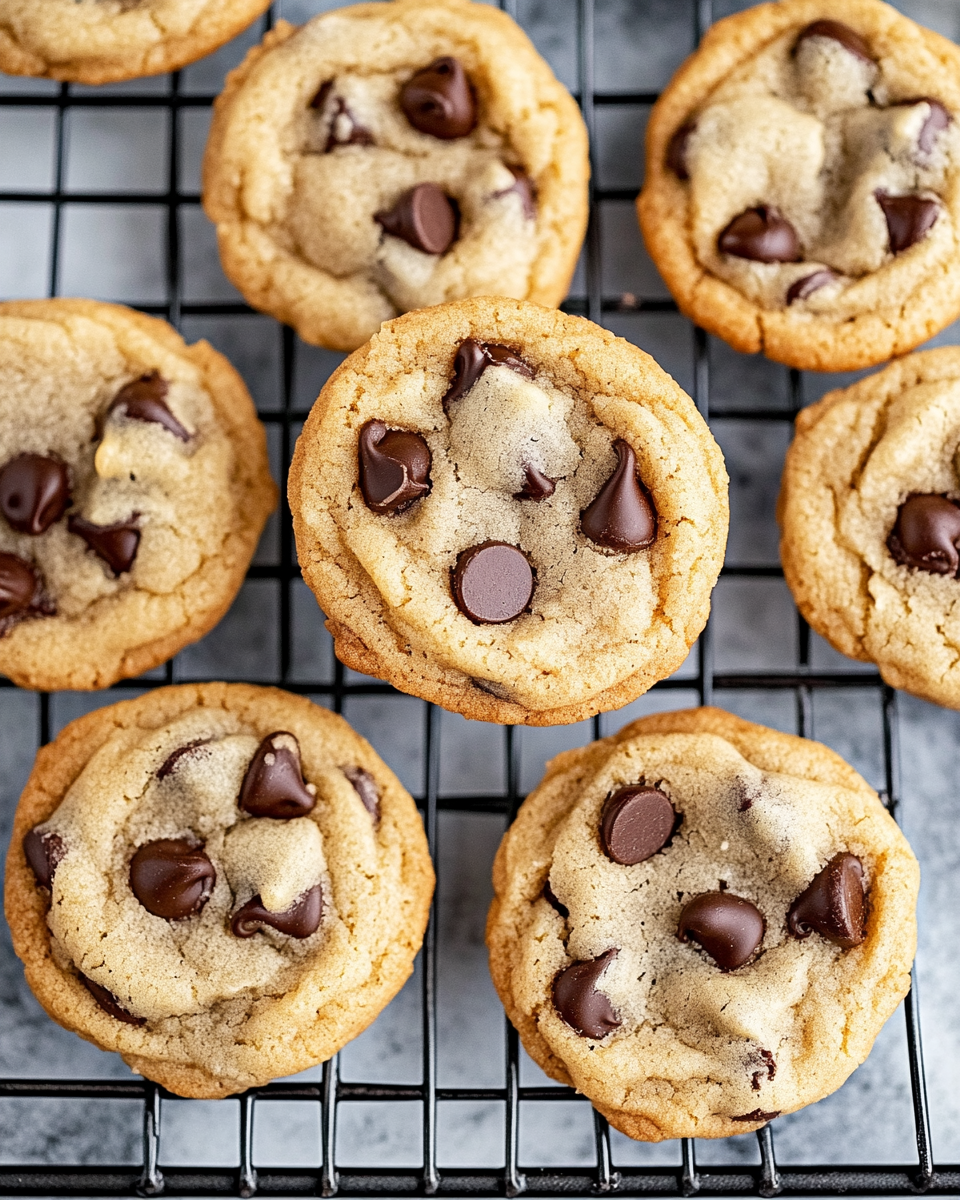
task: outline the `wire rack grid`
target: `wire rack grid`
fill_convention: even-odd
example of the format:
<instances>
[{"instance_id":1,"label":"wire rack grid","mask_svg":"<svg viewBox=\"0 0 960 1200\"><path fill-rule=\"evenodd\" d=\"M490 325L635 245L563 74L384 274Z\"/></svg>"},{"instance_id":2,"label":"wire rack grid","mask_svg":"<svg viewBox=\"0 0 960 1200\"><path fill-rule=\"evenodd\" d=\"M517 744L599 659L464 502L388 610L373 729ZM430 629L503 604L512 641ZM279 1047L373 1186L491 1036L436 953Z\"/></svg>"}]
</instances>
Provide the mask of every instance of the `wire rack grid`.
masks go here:
<instances>
[{"instance_id":1,"label":"wire rack grid","mask_svg":"<svg viewBox=\"0 0 960 1200\"><path fill-rule=\"evenodd\" d=\"M277 1082L244 1094L239 1104L239 1168L160 1167L160 1118L167 1095L158 1086L143 1080L0 1079L0 1098L120 1099L142 1105L142 1167L0 1165L0 1193L30 1195L348 1195L405 1194L461 1196L577 1195L658 1193L665 1195L889 1194L956 1193L960 1188L960 1166L934 1165L915 988L904 1008L917 1159L901 1166L777 1166L772 1124L758 1132L759 1160L757 1166L698 1166L695 1142L683 1141L679 1166L614 1166L608 1123L594 1112L595 1168L520 1167L520 1109L529 1102L571 1100L570 1088L521 1085L521 1052L515 1031L507 1025L505 1083L498 1087L443 1087L438 1085L437 982L437 922L433 916L424 943L420 973L422 993L422 1073L417 1084L350 1083L340 1078L337 1057L325 1064L321 1080ZM3 189L0 203L48 206L52 221L46 291L55 296L61 289L64 204L148 206L164 209L166 301L138 306L179 326L185 318L239 316L252 311L240 302L187 301L184 297L183 213L199 204L199 194L180 185L181 115L210 107L214 95L184 90L176 73L165 93L149 94L60 87L46 94L0 94L0 106L35 108L54 114L55 162L52 186L38 190ZM817 670L811 664L811 633L798 615L797 662L792 670L714 670L710 625L698 642L695 673L663 681L657 690L694 689L703 704L727 692L786 691L794 696L797 732L811 734L814 693L831 689L874 689L882 711L884 800L896 815L899 792L897 697L871 670ZM83 109L122 109L131 105L168 112L165 192L82 190L65 187L67 116ZM422 1106L422 1165L418 1168L345 1168L337 1163L338 1106L356 1100L414 1102ZM278 682L292 690L324 698L338 713L351 696L398 696L385 684L357 679L336 663L332 679L304 678L294 670L290 584L298 577L289 513L284 506L280 516L276 562L252 567L248 578L273 580L280 585L277 613ZM504 794L444 795L441 791L441 713L426 703L422 709L424 782L419 798L432 851L436 849L439 810L513 814L522 797L518 730L503 729L506 782ZM438 1168L438 1103L446 1101L482 1101L504 1106L503 1168ZM320 1167L255 1168L253 1146L255 1107L277 1099L320 1106ZM604 201L632 201L636 189L594 186L580 288L564 307L601 323L613 313L675 313L673 301L655 296L603 295L599 210ZM595 90L595 0L575 0L579 103L595 148L599 107L613 105L636 112L654 103L655 92ZM789 372L789 406L711 407L708 338L698 329L693 331L693 393L703 418L789 423L803 401L800 373ZM274 428L284 471L304 412L297 407L294 384L295 336L282 329L282 406L260 410L262 419ZM691 0L692 42L698 40L714 19L712 0ZM117 693L173 682L178 676L172 663L148 677L117 684ZM51 696L39 697L39 743L48 741L52 733ZM726 566L724 577L781 576L780 568ZM517 0L501 0L501 6L516 17ZM592 736L601 736L600 718L593 719Z\"/></svg>"}]
</instances>

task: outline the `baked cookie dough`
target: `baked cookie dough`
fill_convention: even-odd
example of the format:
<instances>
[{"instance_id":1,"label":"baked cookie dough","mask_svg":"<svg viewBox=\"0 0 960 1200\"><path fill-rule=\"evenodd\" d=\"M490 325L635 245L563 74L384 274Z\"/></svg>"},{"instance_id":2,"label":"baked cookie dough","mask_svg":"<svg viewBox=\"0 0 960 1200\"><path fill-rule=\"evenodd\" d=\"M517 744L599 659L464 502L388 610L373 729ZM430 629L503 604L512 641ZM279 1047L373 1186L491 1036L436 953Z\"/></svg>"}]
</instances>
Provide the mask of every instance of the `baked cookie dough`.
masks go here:
<instances>
[{"instance_id":1,"label":"baked cookie dough","mask_svg":"<svg viewBox=\"0 0 960 1200\"><path fill-rule=\"evenodd\" d=\"M648 249L683 313L742 352L759 352L797 368L838 371L873 365L912 349L960 315L960 48L875 0L783 0L750 8L716 23L655 104L647 130L646 182L637 206Z\"/></svg>"},{"instance_id":2,"label":"baked cookie dough","mask_svg":"<svg viewBox=\"0 0 960 1200\"><path fill-rule=\"evenodd\" d=\"M223 270L252 305L290 324L309 342L339 350L356 350L388 319L409 310L476 295L505 295L557 306L567 293L585 232L589 167L585 126L574 101L513 20L495 8L466 0L398 0L357 5L318 16L299 29L281 20L230 77L216 107L204 164L204 208L216 225Z\"/></svg>"},{"instance_id":3,"label":"baked cookie dough","mask_svg":"<svg viewBox=\"0 0 960 1200\"><path fill-rule=\"evenodd\" d=\"M586 320L516 300L482 297L409 314L385 325L369 344L348 358L325 385L298 440L287 485L302 573L325 613L343 663L471 718L503 723L545 725L571 722L627 703L680 666L708 618L710 595L721 566L727 531L727 479L721 453L691 400L645 352Z\"/></svg>"},{"instance_id":4,"label":"baked cookie dough","mask_svg":"<svg viewBox=\"0 0 960 1200\"><path fill-rule=\"evenodd\" d=\"M164 688L86 715L65 728L53 743L41 749L17 810L6 868L5 903L15 950L24 963L27 981L50 1017L102 1048L119 1052L131 1068L182 1096L216 1099L323 1062L373 1021L409 976L426 924L434 879L423 828L412 798L364 739L340 717L301 698L275 689L219 683Z\"/></svg>"},{"instance_id":5,"label":"baked cookie dough","mask_svg":"<svg viewBox=\"0 0 960 1200\"><path fill-rule=\"evenodd\" d=\"M205 56L236 36L269 7L270 0L0 0L0 71L8 74L36 76L86 84L102 84L172 71Z\"/></svg>"},{"instance_id":6,"label":"baked cookie dough","mask_svg":"<svg viewBox=\"0 0 960 1200\"><path fill-rule=\"evenodd\" d=\"M827 747L741 720L719 709L703 708L642 718L610 738L557 756L505 835L496 858L487 936L493 981L528 1053L554 1080L577 1087L614 1126L632 1138L723 1137L746 1132L834 1092L866 1057L879 1030L909 989L920 869L906 841L868 783Z\"/></svg>"},{"instance_id":7,"label":"baked cookie dough","mask_svg":"<svg viewBox=\"0 0 960 1200\"><path fill-rule=\"evenodd\" d=\"M20 686L39 689L96 689L155 667L209 631L226 612L238 590L276 496L267 461L265 434L242 380L226 359L203 341L189 347L167 323L120 306L84 300L55 300L0 303L0 670Z\"/></svg>"}]
</instances>

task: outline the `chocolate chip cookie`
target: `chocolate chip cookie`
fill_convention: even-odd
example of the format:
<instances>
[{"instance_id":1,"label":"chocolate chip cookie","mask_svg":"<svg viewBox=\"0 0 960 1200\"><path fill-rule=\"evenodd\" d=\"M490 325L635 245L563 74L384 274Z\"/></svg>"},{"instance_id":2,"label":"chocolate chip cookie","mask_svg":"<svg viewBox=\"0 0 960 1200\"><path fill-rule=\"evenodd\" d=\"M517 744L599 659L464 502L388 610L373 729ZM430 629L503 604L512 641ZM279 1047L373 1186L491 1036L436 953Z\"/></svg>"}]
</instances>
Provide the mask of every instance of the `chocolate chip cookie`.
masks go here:
<instances>
[{"instance_id":1,"label":"chocolate chip cookie","mask_svg":"<svg viewBox=\"0 0 960 1200\"><path fill-rule=\"evenodd\" d=\"M717 709L704 708L643 718L603 741L558 755L504 837L494 864L495 895L486 927L492 975L501 999L529 1054L553 1078L585 1093L611 1123L630 1137L648 1141L687 1136L723 1137L745 1132L834 1092L866 1057L880 1029L909 989L920 869L904 838L870 786L834 752L819 744L754 725Z\"/></svg>"},{"instance_id":2,"label":"chocolate chip cookie","mask_svg":"<svg viewBox=\"0 0 960 1200\"><path fill-rule=\"evenodd\" d=\"M211 629L225 613L238 590L276 496L267 462L265 434L244 384L225 358L203 341L189 347L167 323L119 306L90 301L57 299L0 304L0 670L22 687L49 689L98 689L158 665Z\"/></svg>"},{"instance_id":3,"label":"chocolate chip cookie","mask_svg":"<svg viewBox=\"0 0 960 1200\"><path fill-rule=\"evenodd\" d=\"M689 397L645 352L585 320L521 301L482 297L408 314L389 323L333 375L319 396L296 447L287 485L301 570L327 617L342 662L474 719L541 725L571 722L627 703L679 667L704 626L728 531L727 480L720 451Z\"/></svg>"},{"instance_id":4,"label":"chocolate chip cookie","mask_svg":"<svg viewBox=\"0 0 960 1200\"><path fill-rule=\"evenodd\" d=\"M960 305L960 48L875 0L783 0L754 7L716 23L655 104L647 132L646 184L637 205L647 247L683 313L743 352L760 352L797 368L839 371L877 364L911 349L957 318Z\"/></svg>"},{"instance_id":5,"label":"chocolate chip cookie","mask_svg":"<svg viewBox=\"0 0 960 1200\"><path fill-rule=\"evenodd\" d=\"M0 0L0 71L8 74L38 76L87 84L101 84L173 71L210 53L240 33L269 6L269 0Z\"/></svg>"},{"instance_id":6,"label":"chocolate chip cookie","mask_svg":"<svg viewBox=\"0 0 960 1200\"><path fill-rule=\"evenodd\" d=\"M365 740L337 715L283 691L237 684L203 684L164 688L89 714L67 726L53 743L41 749L16 814L6 869L5 905L16 951L25 964L26 979L50 1017L104 1049L118 1051L134 1070L182 1096L215 1099L322 1062L372 1022L409 976L425 928L434 881L423 828L413 800Z\"/></svg>"},{"instance_id":7,"label":"chocolate chip cookie","mask_svg":"<svg viewBox=\"0 0 960 1200\"><path fill-rule=\"evenodd\" d=\"M466 0L397 0L349 7L318 16L299 29L281 20L229 79L216 107L204 164L204 207L216 227L224 271L252 305L291 324L306 341L340 350L354 350L375 333L382 322L408 310L475 295L506 295L556 306L566 295L586 228L588 164L586 132L576 104L516 24L502 11Z\"/></svg>"}]
</instances>

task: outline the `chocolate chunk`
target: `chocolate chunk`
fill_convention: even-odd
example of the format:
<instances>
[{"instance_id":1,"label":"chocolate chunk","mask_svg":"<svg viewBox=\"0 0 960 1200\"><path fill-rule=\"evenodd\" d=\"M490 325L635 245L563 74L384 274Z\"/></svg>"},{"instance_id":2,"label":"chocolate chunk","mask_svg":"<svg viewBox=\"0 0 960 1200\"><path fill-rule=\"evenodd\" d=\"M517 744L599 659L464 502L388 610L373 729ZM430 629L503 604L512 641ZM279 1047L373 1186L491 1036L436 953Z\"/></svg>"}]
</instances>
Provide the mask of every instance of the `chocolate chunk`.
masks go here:
<instances>
[{"instance_id":1,"label":"chocolate chunk","mask_svg":"<svg viewBox=\"0 0 960 1200\"><path fill-rule=\"evenodd\" d=\"M677 815L666 795L657 788L635 785L620 788L606 799L602 809L599 834L602 848L611 861L624 865L633 865L645 861L664 847L671 837L677 824Z\"/></svg>"},{"instance_id":2,"label":"chocolate chunk","mask_svg":"<svg viewBox=\"0 0 960 1200\"><path fill-rule=\"evenodd\" d=\"M283 731L276 731L263 739L248 767L241 787L237 805L252 816L279 819L289 819L306 815L316 806L316 796L303 781L299 744L293 734Z\"/></svg>"},{"instance_id":3,"label":"chocolate chunk","mask_svg":"<svg viewBox=\"0 0 960 1200\"><path fill-rule=\"evenodd\" d=\"M359 482L366 504L375 513L395 515L409 508L412 503L430 490L429 474L431 465L431 453L424 438L416 432L403 430L388 430L384 423L378 420L370 420L362 427L359 438Z\"/></svg>"},{"instance_id":4,"label":"chocolate chunk","mask_svg":"<svg viewBox=\"0 0 960 1200\"><path fill-rule=\"evenodd\" d=\"M454 360L454 375L450 386L443 399L444 408L460 399L469 392L489 366L504 366L527 378L533 379L536 371L514 351L505 345L484 343L468 338L459 347Z\"/></svg>"},{"instance_id":5,"label":"chocolate chunk","mask_svg":"<svg viewBox=\"0 0 960 1200\"><path fill-rule=\"evenodd\" d=\"M562 970L556 975L553 985L553 1001L560 1018L582 1036L601 1039L620 1027L621 1023L608 997L602 992L597 990L596 985L609 963L617 957L619 951L615 948L607 951L595 959L578 962Z\"/></svg>"},{"instance_id":6,"label":"chocolate chunk","mask_svg":"<svg viewBox=\"0 0 960 1200\"><path fill-rule=\"evenodd\" d=\"M199 842L183 839L161 839L141 845L131 860L129 878L131 889L143 907L153 915L171 920L181 920L198 913L209 899L216 882L216 869Z\"/></svg>"},{"instance_id":7,"label":"chocolate chunk","mask_svg":"<svg viewBox=\"0 0 960 1200\"><path fill-rule=\"evenodd\" d=\"M504 542L486 541L461 553L452 574L452 589L457 608L475 624L499 624L512 620L523 612L530 603L534 586L534 574L527 558L519 548Z\"/></svg>"},{"instance_id":8,"label":"chocolate chunk","mask_svg":"<svg viewBox=\"0 0 960 1200\"><path fill-rule=\"evenodd\" d=\"M0 622L25 615L28 611L37 606L37 598L39 590L39 578L33 566L17 556L6 552L0 552Z\"/></svg>"},{"instance_id":9,"label":"chocolate chunk","mask_svg":"<svg viewBox=\"0 0 960 1200\"><path fill-rule=\"evenodd\" d=\"M477 118L476 105L471 85L459 61L450 55L437 59L413 76L403 87L400 94L400 105L407 119L415 129L440 139L449 140L464 137L475 127Z\"/></svg>"},{"instance_id":10,"label":"chocolate chunk","mask_svg":"<svg viewBox=\"0 0 960 1200\"><path fill-rule=\"evenodd\" d=\"M688 902L682 910L678 927L678 935L681 941L694 940L725 971L735 970L750 960L762 942L765 928L764 918L752 903L729 892L713 892L699 895Z\"/></svg>"},{"instance_id":11,"label":"chocolate chunk","mask_svg":"<svg viewBox=\"0 0 960 1200\"><path fill-rule=\"evenodd\" d=\"M666 165L681 181L689 180L689 173L687 161L687 153L689 140L695 129L695 125L691 123L683 124L672 136L667 146Z\"/></svg>"},{"instance_id":12,"label":"chocolate chunk","mask_svg":"<svg viewBox=\"0 0 960 1200\"><path fill-rule=\"evenodd\" d=\"M795 302L804 300L821 288L837 280L837 274L828 268L823 268L796 280L791 284L786 293L786 302L788 306Z\"/></svg>"},{"instance_id":13,"label":"chocolate chunk","mask_svg":"<svg viewBox=\"0 0 960 1200\"><path fill-rule=\"evenodd\" d=\"M960 506L944 496L927 494L921 495L913 494L900 506L893 529L887 540L887 546L895 560L902 565L936 574L956 576L960 565L958 546L960 542Z\"/></svg>"},{"instance_id":14,"label":"chocolate chunk","mask_svg":"<svg viewBox=\"0 0 960 1200\"><path fill-rule=\"evenodd\" d=\"M801 32L794 46L795 53L805 39L813 37L827 38L837 42L857 58L873 65L875 60L866 41L855 30L840 22L828 19L821 19L812 23Z\"/></svg>"},{"instance_id":15,"label":"chocolate chunk","mask_svg":"<svg viewBox=\"0 0 960 1200\"><path fill-rule=\"evenodd\" d=\"M842 852L834 856L790 907L787 922L790 933L802 940L815 931L830 941L844 948L852 948L862 943L866 937L865 924L866 914L862 864L856 856L848 852Z\"/></svg>"},{"instance_id":16,"label":"chocolate chunk","mask_svg":"<svg viewBox=\"0 0 960 1200\"><path fill-rule=\"evenodd\" d=\"M11 459L0 470L0 509L9 524L19 532L35 536L43 533L62 516L70 502L69 481L66 465L54 458L26 452Z\"/></svg>"},{"instance_id":17,"label":"chocolate chunk","mask_svg":"<svg viewBox=\"0 0 960 1200\"><path fill-rule=\"evenodd\" d=\"M938 218L941 206L936 201L915 195L892 196L878 189L874 194L884 214L888 228L890 252L897 254L923 240Z\"/></svg>"},{"instance_id":18,"label":"chocolate chunk","mask_svg":"<svg viewBox=\"0 0 960 1200\"><path fill-rule=\"evenodd\" d=\"M638 477L635 451L622 438L613 443L618 459L618 466L591 503L581 514L580 527L585 536L598 545L619 551L630 552L648 548L655 540L657 528L656 512Z\"/></svg>"},{"instance_id":19,"label":"chocolate chunk","mask_svg":"<svg viewBox=\"0 0 960 1200\"><path fill-rule=\"evenodd\" d=\"M190 756L199 748L208 745L211 739L205 738L191 742L174 750L156 772L158 779L163 779L172 774L184 757Z\"/></svg>"},{"instance_id":20,"label":"chocolate chunk","mask_svg":"<svg viewBox=\"0 0 960 1200\"><path fill-rule=\"evenodd\" d=\"M560 916L566 920L569 916L569 909L559 901L552 889L548 878L545 882L541 893L543 897Z\"/></svg>"},{"instance_id":21,"label":"chocolate chunk","mask_svg":"<svg viewBox=\"0 0 960 1200\"><path fill-rule=\"evenodd\" d=\"M528 499L539 501L552 496L555 490L556 481L546 476L532 464L524 463L523 467L525 475L525 481L520 491L514 495L516 499Z\"/></svg>"},{"instance_id":22,"label":"chocolate chunk","mask_svg":"<svg viewBox=\"0 0 960 1200\"><path fill-rule=\"evenodd\" d=\"M245 938L251 937L265 926L272 928L281 933L300 939L308 937L319 927L323 912L323 901L321 885L317 885L301 895L290 908L280 913L274 913L264 907L260 897L256 896L241 907L231 920L231 929L236 937Z\"/></svg>"},{"instance_id":23,"label":"chocolate chunk","mask_svg":"<svg viewBox=\"0 0 960 1200\"><path fill-rule=\"evenodd\" d=\"M98 1005L111 1016L124 1023L136 1026L142 1026L146 1023L145 1018L135 1017L123 1008L121 1006L115 996L108 990L80 973L80 980L93 997Z\"/></svg>"},{"instance_id":24,"label":"chocolate chunk","mask_svg":"<svg viewBox=\"0 0 960 1200\"><path fill-rule=\"evenodd\" d=\"M134 420L157 423L183 441L190 440L190 434L172 413L164 401L168 391L168 383L154 370L122 388L110 405L107 415L115 413Z\"/></svg>"},{"instance_id":25,"label":"chocolate chunk","mask_svg":"<svg viewBox=\"0 0 960 1200\"><path fill-rule=\"evenodd\" d=\"M434 183L422 183L402 194L391 209L376 213L374 219L382 226L386 233L399 237L413 247L426 253L436 255L443 255L458 236L459 212L456 204Z\"/></svg>"},{"instance_id":26,"label":"chocolate chunk","mask_svg":"<svg viewBox=\"0 0 960 1200\"><path fill-rule=\"evenodd\" d=\"M380 820L380 794L375 780L371 773L359 766L348 766L340 769L353 786L364 806L375 822Z\"/></svg>"},{"instance_id":27,"label":"chocolate chunk","mask_svg":"<svg viewBox=\"0 0 960 1200\"><path fill-rule=\"evenodd\" d=\"M747 210L735 217L719 235L718 246L721 252L749 260L767 263L800 261L802 256L799 238L794 228L775 207L762 205Z\"/></svg>"},{"instance_id":28,"label":"chocolate chunk","mask_svg":"<svg viewBox=\"0 0 960 1200\"><path fill-rule=\"evenodd\" d=\"M772 1081L776 1075L776 1062L772 1053L765 1049L759 1049L758 1056L762 1064L762 1069L752 1073L751 1084L753 1090L760 1090L762 1085L762 1078L765 1073L768 1081Z\"/></svg>"},{"instance_id":29,"label":"chocolate chunk","mask_svg":"<svg viewBox=\"0 0 960 1200\"><path fill-rule=\"evenodd\" d=\"M22 845L25 856L40 886L50 888L57 867L66 854L66 847L60 835L51 831L40 834L36 829L31 829L23 838Z\"/></svg>"},{"instance_id":30,"label":"chocolate chunk","mask_svg":"<svg viewBox=\"0 0 960 1200\"><path fill-rule=\"evenodd\" d=\"M72 514L68 520L68 531L81 537L94 552L104 561L115 577L130 570L136 557L141 534L139 529L133 520L107 525L98 525Z\"/></svg>"},{"instance_id":31,"label":"chocolate chunk","mask_svg":"<svg viewBox=\"0 0 960 1200\"><path fill-rule=\"evenodd\" d=\"M759 1109L756 1109L749 1113L741 1115L731 1116L730 1120L747 1122L760 1121L766 1122L774 1119L780 1115L780 1110L765 1112Z\"/></svg>"},{"instance_id":32,"label":"chocolate chunk","mask_svg":"<svg viewBox=\"0 0 960 1200\"><path fill-rule=\"evenodd\" d=\"M496 199L516 192L520 197L524 215L529 220L536 218L536 196L533 182L523 169L515 166L507 166L514 177L514 183L509 187L493 194Z\"/></svg>"}]
</instances>

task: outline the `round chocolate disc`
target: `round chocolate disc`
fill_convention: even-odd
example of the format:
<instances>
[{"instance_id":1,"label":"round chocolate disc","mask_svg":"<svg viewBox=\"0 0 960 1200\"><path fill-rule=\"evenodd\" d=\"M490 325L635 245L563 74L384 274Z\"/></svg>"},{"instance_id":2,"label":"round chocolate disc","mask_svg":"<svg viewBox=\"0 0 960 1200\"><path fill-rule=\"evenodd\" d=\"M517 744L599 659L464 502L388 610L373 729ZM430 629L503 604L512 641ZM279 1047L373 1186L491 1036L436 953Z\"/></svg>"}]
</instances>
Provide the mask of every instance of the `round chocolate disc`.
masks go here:
<instances>
[{"instance_id":1,"label":"round chocolate disc","mask_svg":"<svg viewBox=\"0 0 960 1200\"><path fill-rule=\"evenodd\" d=\"M659 851L669 840L675 827L677 815L666 795L657 788L635 785L620 788L605 800L601 814L600 839L604 851L609 858L622 865L633 865L644 861Z\"/></svg>"},{"instance_id":2,"label":"round chocolate disc","mask_svg":"<svg viewBox=\"0 0 960 1200\"><path fill-rule=\"evenodd\" d=\"M519 548L504 542L488 541L462 552L453 571L452 589L455 601L461 612L473 622L479 624L500 624L514 619L526 609L531 599L534 586L534 573L526 557Z\"/></svg>"}]
</instances>

